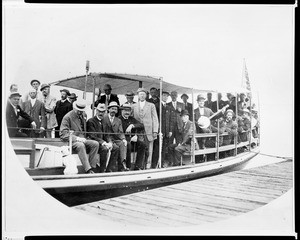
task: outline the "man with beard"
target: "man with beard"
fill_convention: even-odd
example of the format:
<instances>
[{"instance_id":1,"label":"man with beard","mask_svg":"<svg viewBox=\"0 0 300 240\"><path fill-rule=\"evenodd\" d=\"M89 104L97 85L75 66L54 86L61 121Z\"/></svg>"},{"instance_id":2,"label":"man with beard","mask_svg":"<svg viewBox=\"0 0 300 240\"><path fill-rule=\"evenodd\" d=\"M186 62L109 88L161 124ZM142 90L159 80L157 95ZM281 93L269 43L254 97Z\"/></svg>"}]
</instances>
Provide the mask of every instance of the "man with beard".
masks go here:
<instances>
[{"instance_id":1,"label":"man with beard","mask_svg":"<svg viewBox=\"0 0 300 240\"><path fill-rule=\"evenodd\" d=\"M103 126L103 119L106 112L106 108L104 104L99 103L96 109L96 115L92 118L90 118L87 122L87 136L91 139L97 141L99 144L99 149L98 153L100 154L100 167L99 172L111 172L114 170L114 166L118 163L117 162L119 155L119 148L116 144L112 144L112 142L107 141L107 137L104 133ZM107 159L108 151L112 151L109 159ZM93 171L97 172L97 168Z\"/></svg>"},{"instance_id":2,"label":"man with beard","mask_svg":"<svg viewBox=\"0 0 300 240\"><path fill-rule=\"evenodd\" d=\"M127 150L126 163L126 167L130 169L131 167L131 153L136 151L137 152L134 170L141 170L143 166L145 157L146 149L146 144L143 140L142 136L140 134L143 130L144 129L143 124L142 124L133 117L131 115L132 111L131 106L130 104L124 104L121 108L121 115L120 119L122 123L123 130L125 131L125 135L127 142Z\"/></svg>"},{"instance_id":3,"label":"man with beard","mask_svg":"<svg viewBox=\"0 0 300 240\"><path fill-rule=\"evenodd\" d=\"M52 133L55 127L57 127L57 122L56 115L54 111L54 110L56 106L56 98L50 95L50 85L46 84L42 84L41 89L39 90L41 90L43 94L43 98L42 102L44 103L46 114L47 123L46 134L46 138L50 138L55 136L55 134L52 135Z\"/></svg>"},{"instance_id":4,"label":"man with beard","mask_svg":"<svg viewBox=\"0 0 300 240\"><path fill-rule=\"evenodd\" d=\"M97 155L99 147L99 143L97 141L86 138L86 121L83 116L86 106L85 101L79 101L79 100L73 103L73 110L69 112L63 117L62 122L60 128L60 137L62 141L67 142L69 141L70 131L75 131L72 135L72 149L77 153L80 160L86 173L95 173L94 170L98 161L98 157Z\"/></svg>"},{"instance_id":5,"label":"man with beard","mask_svg":"<svg viewBox=\"0 0 300 240\"><path fill-rule=\"evenodd\" d=\"M68 96L70 96L70 92L66 89L62 89L61 91L60 89L61 95L61 100L60 100L56 102L56 106L54 110L54 112L56 115L57 122L58 126L54 129L58 130L55 133L55 137L59 138L59 131L62 119L68 112L72 110L72 105L67 99Z\"/></svg>"},{"instance_id":6,"label":"man with beard","mask_svg":"<svg viewBox=\"0 0 300 240\"><path fill-rule=\"evenodd\" d=\"M115 115L118 113L119 105L115 102L111 102L108 106L108 114L104 116L103 121L103 129L105 134L106 132L107 136L107 141L111 143L112 145L116 145L119 149L118 167L118 171L125 171L129 170L126 166L127 143L124 133L121 120Z\"/></svg>"}]
</instances>

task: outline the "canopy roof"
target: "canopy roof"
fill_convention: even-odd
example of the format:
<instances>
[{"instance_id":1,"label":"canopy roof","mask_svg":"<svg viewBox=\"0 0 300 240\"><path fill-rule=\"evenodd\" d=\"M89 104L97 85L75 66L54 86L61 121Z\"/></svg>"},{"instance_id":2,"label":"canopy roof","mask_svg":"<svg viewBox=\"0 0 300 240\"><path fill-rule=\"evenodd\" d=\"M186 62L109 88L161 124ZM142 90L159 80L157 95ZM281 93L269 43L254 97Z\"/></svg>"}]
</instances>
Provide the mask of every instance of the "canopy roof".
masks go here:
<instances>
[{"instance_id":1,"label":"canopy roof","mask_svg":"<svg viewBox=\"0 0 300 240\"><path fill-rule=\"evenodd\" d=\"M153 87L160 88L160 78L156 77L140 75L132 74L106 73L90 73L87 77L86 92L93 92L93 79L95 79L95 88L103 89L104 84L110 84L115 94L124 94L128 91L132 91L136 92L139 87L141 86L148 90ZM56 81L49 84L64 87L75 89L82 91L85 89L86 75L83 75ZM162 85L162 89L169 92L173 91L177 91L179 93L183 93L192 94L192 88L181 86L163 81ZM232 87L229 89L217 89L221 92L231 92L233 93L248 92L248 90L243 88L236 88ZM200 92L213 92L217 90L197 89L197 85L193 88L195 93ZM186 84L183 81L182 85Z\"/></svg>"}]
</instances>

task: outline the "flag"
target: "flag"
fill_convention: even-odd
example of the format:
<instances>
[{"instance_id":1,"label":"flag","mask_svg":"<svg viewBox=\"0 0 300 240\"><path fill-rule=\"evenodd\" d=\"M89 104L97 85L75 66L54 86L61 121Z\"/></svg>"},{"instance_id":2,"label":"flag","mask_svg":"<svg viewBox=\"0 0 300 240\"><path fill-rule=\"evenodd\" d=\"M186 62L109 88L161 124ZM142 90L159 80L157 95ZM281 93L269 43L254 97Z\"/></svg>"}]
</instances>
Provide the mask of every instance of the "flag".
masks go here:
<instances>
[{"instance_id":1,"label":"flag","mask_svg":"<svg viewBox=\"0 0 300 240\"><path fill-rule=\"evenodd\" d=\"M248 99L249 98L251 98L251 90L250 81L247 68L246 65L245 59L244 61L244 68L243 75L242 84L242 88L244 88L248 90L250 92L247 92Z\"/></svg>"}]
</instances>

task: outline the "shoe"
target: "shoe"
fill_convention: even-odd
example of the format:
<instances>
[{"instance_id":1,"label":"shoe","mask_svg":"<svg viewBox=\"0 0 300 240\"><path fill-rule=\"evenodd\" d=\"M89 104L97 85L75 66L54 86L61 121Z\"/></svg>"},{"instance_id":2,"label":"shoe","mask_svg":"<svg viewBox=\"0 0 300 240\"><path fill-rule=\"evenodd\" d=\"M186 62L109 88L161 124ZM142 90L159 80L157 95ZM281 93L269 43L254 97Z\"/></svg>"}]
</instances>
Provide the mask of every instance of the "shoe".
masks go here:
<instances>
[{"instance_id":1,"label":"shoe","mask_svg":"<svg viewBox=\"0 0 300 240\"><path fill-rule=\"evenodd\" d=\"M85 173L91 174L95 174L95 173L92 168L90 169Z\"/></svg>"},{"instance_id":2,"label":"shoe","mask_svg":"<svg viewBox=\"0 0 300 240\"><path fill-rule=\"evenodd\" d=\"M129 171L129 170L126 165L126 160L123 160L122 165L123 169L122 167L121 171Z\"/></svg>"}]
</instances>

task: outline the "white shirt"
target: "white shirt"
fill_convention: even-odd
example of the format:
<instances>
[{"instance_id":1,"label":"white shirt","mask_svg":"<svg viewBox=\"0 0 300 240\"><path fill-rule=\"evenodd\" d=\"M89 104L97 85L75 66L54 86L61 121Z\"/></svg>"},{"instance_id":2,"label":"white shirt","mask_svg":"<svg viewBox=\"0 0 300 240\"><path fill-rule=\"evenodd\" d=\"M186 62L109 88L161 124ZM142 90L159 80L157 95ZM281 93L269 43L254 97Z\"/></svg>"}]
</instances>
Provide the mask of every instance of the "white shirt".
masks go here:
<instances>
[{"instance_id":1,"label":"white shirt","mask_svg":"<svg viewBox=\"0 0 300 240\"><path fill-rule=\"evenodd\" d=\"M173 102L172 100L172 104L175 109L176 109L176 105L177 101Z\"/></svg>"},{"instance_id":2,"label":"white shirt","mask_svg":"<svg viewBox=\"0 0 300 240\"><path fill-rule=\"evenodd\" d=\"M63 99L59 100L63 103L68 99L61 100Z\"/></svg>"},{"instance_id":3,"label":"white shirt","mask_svg":"<svg viewBox=\"0 0 300 240\"><path fill-rule=\"evenodd\" d=\"M204 108L200 108L199 106L199 112L202 117L204 114Z\"/></svg>"},{"instance_id":4,"label":"white shirt","mask_svg":"<svg viewBox=\"0 0 300 240\"><path fill-rule=\"evenodd\" d=\"M162 105L165 106L166 106L166 102L161 101Z\"/></svg>"},{"instance_id":5,"label":"white shirt","mask_svg":"<svg viewBox=\"0 0 300 240\"><path fill-rule=\"evenodd\" d=\"M140 108L143 109L145 105L145 102L147 101L140 101Z\"/></svg>"},{"instance_id":6,"label":"white shirt","mask_svg":"<svg viewBox=\"0 0 300 240\"><path fill-rule=\"evenodd\" d=\"M10 102L11 105L14 109L16 116L17 114L17 110L16 106L15 106Z\"/></svg>"},{"instance_id":7,"label":"white shirt","mask_svg":"<svg viewBox=\"0 0 300 240\"><path fill-rule=\"evenodd\" d=\"M36 102L36 98L32 99L30 99L31 104L32 108Z\"/></svg>"},{"instance_id":8,"label":"white shirt","mask_svg":"<svg viewBox=\"0 0 300 240\"><path fill-rule=\"evenodd\" d=\"M113 123L114 117L109 116L110 122Z\"/></svg>"}]
</instances>

